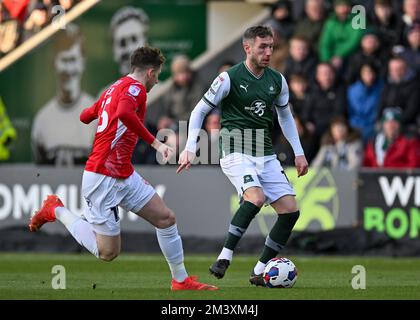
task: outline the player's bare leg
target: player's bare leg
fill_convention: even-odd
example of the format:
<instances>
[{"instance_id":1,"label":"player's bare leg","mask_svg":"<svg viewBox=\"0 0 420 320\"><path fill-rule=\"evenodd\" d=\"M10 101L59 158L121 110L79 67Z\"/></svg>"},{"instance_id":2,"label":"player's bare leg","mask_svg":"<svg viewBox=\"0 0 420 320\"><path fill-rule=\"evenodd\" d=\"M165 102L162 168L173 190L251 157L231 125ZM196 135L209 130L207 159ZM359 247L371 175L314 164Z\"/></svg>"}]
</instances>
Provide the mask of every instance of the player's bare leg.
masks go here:
<instances>
[{"instance_id":1,"label":"player's bare leg","mask_svg":"<svg viewBox=\"0 0 420 320\"><path fill-rule=\"evenodd\" d=\"M173 279L172 280L171 290L217 290L218 288L214 286L198 282L196 277L188 275L184 265L184 256L181 237L179 235L176 223L175 213L168 208L160 197L156 193L152 198L137 214L155 226L158 240L161 249L169 265Z\"/></svg>"},{"instance_id":2,"label":"player's bare leg","mask_svg":"<svg viewBox=\"0 0 420 320\"><path fill-rule=\"evenodd\" d=\"M262 276L266 263L271 259L277 256L277 255L286 244L290 236L292 230L299 216L299 211L295 196L288 195L283 197L270 204L278 214L278 219L272 228L266 239L265 245L262 253L258 261L251 274L250 280L251 284L259 286L265 286Z\"/></svg>"},{"instance_id":3,"label":"player's bare leg","mask_svg":"<svg viewBox=\"0 0 420 320\"><path fill-rule=\"evenodd\" d=\"M99 254L99 258L102 260L109 262L115 259L120 254L121 248L121 237L120 235L112 236L103 235L96 233L96 238Z\"/></svg>"},{"instance_id":4,"label":"player's bare leg","mask_svg":"<svg viewBox=\"0 0 420 320\"><path fill-rule=\"evenodd\" d=\"M229 231L223 248L217 259L209 269L210 273L219 279L223 278L227 269L232 261L234 250L242 236L246 231L250 223L257 213L259 212L265 201L265 196L261 187L251 187L246 189L243 195L243 202L233 218L229 227Z\"/></svg>"}]
</instances>

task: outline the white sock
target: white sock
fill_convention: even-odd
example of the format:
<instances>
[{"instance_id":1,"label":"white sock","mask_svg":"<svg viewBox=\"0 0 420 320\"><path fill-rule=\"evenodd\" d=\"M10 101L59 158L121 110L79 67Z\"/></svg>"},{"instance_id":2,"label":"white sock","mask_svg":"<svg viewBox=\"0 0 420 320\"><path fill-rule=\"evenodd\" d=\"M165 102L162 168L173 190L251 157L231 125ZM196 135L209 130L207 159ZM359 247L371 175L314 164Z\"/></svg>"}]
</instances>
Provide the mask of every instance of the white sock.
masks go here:
<instances>
[{"instance_id":1,"label":"white sock","mask_svg":"<svg viewBox=\"0 0 420 320\"><path fill-rule=\"evenodd\" d=\"M218 257L217 260L219 260L223 259L231 261L233 257L233 250L229 249L224 247Z\"/></svg>"},{"instance_id":2,"label":"white sock","mask_svg":"<svg viewBox=\"0 0 420 320\"><path fill-rule=\"evenodd\" d=\"M156 228L157 237L161 250L167 261L171 270L172 278L179 282L183 282L188 276L184 264L184 258L182 242L181 238L178 232L177 225L175 224L165 229Z\"/></svg>"},{"instance_id":3,"label":"white sock","mask_svg":"<svg viewBox=\"0 0 420 320\"><path fill-rule=\"evenodd\" d=\"M74 214L67 209L63 207L57 207L55 210L56 217L68 230L77 241L81 245L87 249L90 252L97 257L99 257L99 253L95 234L92 227L89 223L78 216Z\"/></svg>"},{"instance_id":4,"label":"white sock","mask_svg":"<svg viewBox=\"0 0 420 320\"><path fill-rule=\"evenodd\" d=\"M263 273L264 271L264 267L265 269L266 264L259 261L258 261L255 267L254 268L254 274L259 275Z\"/></svg>"}]
</instances>

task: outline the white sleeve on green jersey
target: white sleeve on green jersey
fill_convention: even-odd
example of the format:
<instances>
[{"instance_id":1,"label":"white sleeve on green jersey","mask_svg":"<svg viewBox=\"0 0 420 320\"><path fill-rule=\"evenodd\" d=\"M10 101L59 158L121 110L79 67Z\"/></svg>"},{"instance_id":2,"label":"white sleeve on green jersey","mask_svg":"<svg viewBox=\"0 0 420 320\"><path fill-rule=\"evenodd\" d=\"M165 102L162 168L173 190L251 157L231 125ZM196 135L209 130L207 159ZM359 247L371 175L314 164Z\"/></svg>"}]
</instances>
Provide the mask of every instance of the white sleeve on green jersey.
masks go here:
<instances>
[{"instance_id":1,"label":"white sleeve on green jersey","mask_svg":"<svg viewBox=\"0 0 420 320\"><path fill-rule=\"evenodd\" d=\"M205 117L212 109L218 106L223 99L229 94L230 86L230 79L227 73L223 72L214 80L211 86L200 101L197 104L191 114L189 121L188 135L188 139L186 145L185 150L195 153L196 151L197 138Z\"/></svg>"},{"instance_id":2,"label":"white sleeve on green jersey","mask_svg":"<svg viewBox=\"0 0 420 320\"><path fill-rule=\"evenodd\" d=\"M292 147L295 156L305 155L302 147L300 141L295 122L291 111L289 105L289 91L287 83L283 75L281 75L282 81L282 90L277 98L274 103L277 113L278 117L278 121L284 135Z\"/></svg>"},{"instance_id":3,"label":"white sleeve on green jersey","mask_svg":"<svg viewBox=\"0 0 420 320\"><path fill-rule=\"evenodd\" d=\"M282 89L279 95L275 101L274 100L274 105L280 107L284 107L288 106L289 100L289 89L286 81L283 75L281 75L282 81Z\"/></svg>"},{"instance_id":4,"label":"white sleeve on green jersey","mask_svg":"<svg viewBox=\"0 0 420 320\"><path fill-rule=\"evenodd\" d=\"M296 156L304 155L304 152L300 142L299 136L293 116L289 106L287 105L286 107L282 107L276 106L276 109L278 117L278 121L284 135L292 147L295 155Z\"/></svg>"},{"instance_id":5,"label":"white sleeve on green jersey","mask_svg":"<svg viewBox=\"0 0 420 320\"><path fill-rule=\"evenodd\" d=\"M230 78L227 72L222 72L213 82L208 90L204 95L203 100L213 108L218 106L225 97L229 94L230 90Z\"/></svg>"},{"instance_id":6,"label":"white sleeve on green jersey","mask_svg":"<svg viewBox=\"0 0 420 320\"><path fill-rule=\"evenodd\" d=\"M213 108L206 103L202 98L197 104L191 114L189 121L188 133L188 137L186 145L185 150L195 153L196 151L197 138L203 123L203 121L206 116Z\"/></svg>"}]
</instances>

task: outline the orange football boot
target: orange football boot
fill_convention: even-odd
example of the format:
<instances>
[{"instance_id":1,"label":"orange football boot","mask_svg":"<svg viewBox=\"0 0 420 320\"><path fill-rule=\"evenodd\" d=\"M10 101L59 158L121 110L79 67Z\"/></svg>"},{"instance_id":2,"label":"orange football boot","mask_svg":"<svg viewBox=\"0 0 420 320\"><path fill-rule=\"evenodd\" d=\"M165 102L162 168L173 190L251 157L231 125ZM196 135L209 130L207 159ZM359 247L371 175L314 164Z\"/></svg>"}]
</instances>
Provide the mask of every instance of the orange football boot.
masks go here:
<instances>
[{"instance_id":1,"label":"orange football boot","mask_svg":"<svg viewBox=\"0 0 420 320\"><path fill-rule=\"evenodd\" d=\"M39 230L46 222L54 222L56 219L55 212L55 208L60 207L64 207L64 206L60 199L55 195L48 195L47 199L43 203L43 204L40 210L35 212L30 221L29 228L31 232L35 232Z\"/></svg>"},{"instance_id":2,"label":"orange football boot","mask_svg":"<svg viewBox=\"0 0 420 320\"><path fill-rule=\"evenodd\" d=\"M197 281L199 277L193 276L188 276L183 282L179 282L174 279L172 279L171 289L172 291L185 290L206 290L213 291L218 290L218 287L211 285L203 283Z\"/></svg>"}]
</instances>

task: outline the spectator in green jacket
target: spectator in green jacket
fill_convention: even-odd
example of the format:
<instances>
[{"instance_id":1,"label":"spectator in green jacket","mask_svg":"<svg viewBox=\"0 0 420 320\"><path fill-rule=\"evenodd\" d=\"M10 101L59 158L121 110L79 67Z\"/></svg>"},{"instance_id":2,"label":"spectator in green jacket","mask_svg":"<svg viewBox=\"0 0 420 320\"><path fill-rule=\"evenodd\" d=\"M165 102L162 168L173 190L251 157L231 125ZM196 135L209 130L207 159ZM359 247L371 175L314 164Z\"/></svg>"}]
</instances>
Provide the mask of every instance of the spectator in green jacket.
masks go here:
<instances>
[{"instance_id":1,"label":"spectator in green jacket","mask_svg":"<svg viewBox=\"0 0 420 320\"><path fill-rule=\"evenodd\" d=\"M342 70L347 58L355 52L359 47L360 41L363 34L363 29L359 28L358 24L353 25L353 19L356 15L351 13L351 0L334 0L334 12L326 21L321 35L319 51L321 62L330 62L337 70L342 71ZM355 22L359 21L358 18Z\"/></svg>"}]
</instances>

